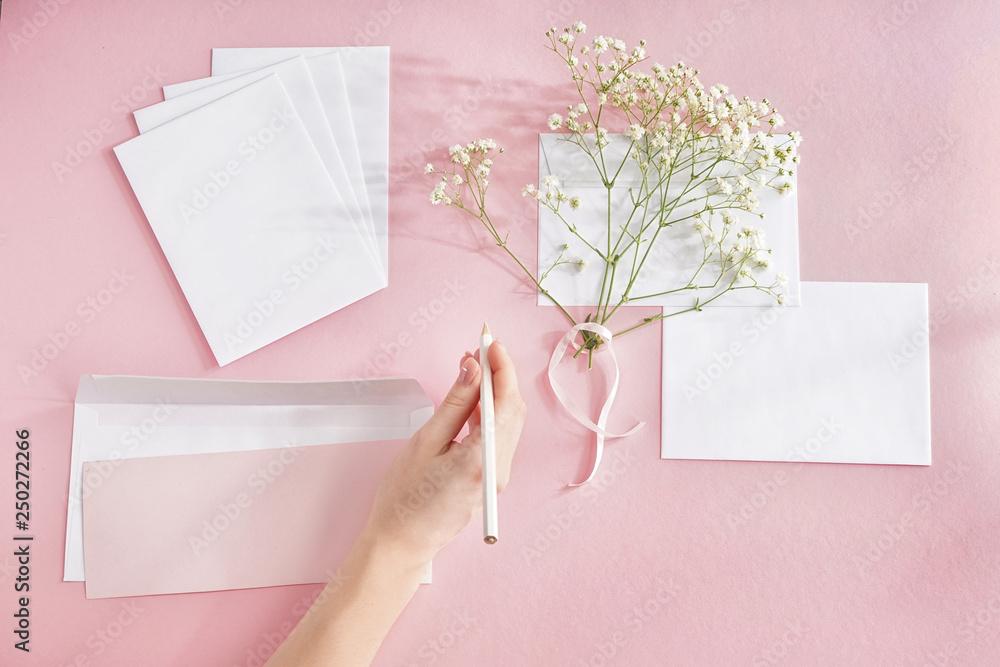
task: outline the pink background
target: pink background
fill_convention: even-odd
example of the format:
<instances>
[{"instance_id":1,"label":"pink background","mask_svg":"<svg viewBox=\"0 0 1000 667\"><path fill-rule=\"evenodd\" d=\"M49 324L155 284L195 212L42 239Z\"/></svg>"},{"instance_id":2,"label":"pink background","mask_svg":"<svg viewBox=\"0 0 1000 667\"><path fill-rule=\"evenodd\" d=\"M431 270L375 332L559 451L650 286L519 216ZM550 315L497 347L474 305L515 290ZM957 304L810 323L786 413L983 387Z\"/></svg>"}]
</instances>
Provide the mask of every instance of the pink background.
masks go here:
<instances>
[{"instance_id":1,"label":"pink background","mask_svg":"<svg viewBox=\"0 0 1000 667\"><path fill-rule=\"evenodd\" d=\"M486 318L514 355L531 412L501 509L504 540L487 550L474 525L436 559L435 583L420 590L383 645L378 665L690 665L997 664L1000 657L1000 502L996 493L998 412L997 222L1000 81L1000 9L987 3L862 2L797 5L760 0L646 4L629 9L581 0L509 3L333 3L303 0L143 3L6 0L0 21L0 275L4 293L2 391L4 530L0 532L1 663L47 665L255 665L297 618L317 585L142 598L126 611L121 600L86 601L83 584L61 582L73 397L81 373L261 379L328 379L377 373L416 376L437 402L454 379L458 359ZM666 64L681 58L701 68L706 84L726 82L737 95L767 96L805 136L800 177L801 275L808 280L928 282L935 328L931 340L934 465L928 468L846 465L660 461L659 448L659 325L630 335L618 344L624 378L612 429L647 420L642 433L610 445L599 484L569 492L564 485L586 473L591 437L556 408L541 371L565 323L554 309L536 307L528 284L466 218L428 204L431 182L419 169L451 144L489 135L509 149L494 169L496 219L511 225L511 243L525 258L533 256L535 210L517 191L536 177L536 135L570 98L565 68L545 47L544 29L585 20L590 33L647 41L650 55ZM160 100L159 85L208 75L212 46L353 45L370 41L391 46L391 287L222 369L217 367L110 148L137 133L125 110ZM13 651L13 430L31 428L32 476L31 655ZM56 332L75 322L80 330L38 376L22 381L17 371ZM77 306L106 287L116 269L132 276L128 286L93 318ZM60 180L52 165L89 136L96 149ZM597 370L580 387L601 382Z\"/></svg>"}]
</instances>

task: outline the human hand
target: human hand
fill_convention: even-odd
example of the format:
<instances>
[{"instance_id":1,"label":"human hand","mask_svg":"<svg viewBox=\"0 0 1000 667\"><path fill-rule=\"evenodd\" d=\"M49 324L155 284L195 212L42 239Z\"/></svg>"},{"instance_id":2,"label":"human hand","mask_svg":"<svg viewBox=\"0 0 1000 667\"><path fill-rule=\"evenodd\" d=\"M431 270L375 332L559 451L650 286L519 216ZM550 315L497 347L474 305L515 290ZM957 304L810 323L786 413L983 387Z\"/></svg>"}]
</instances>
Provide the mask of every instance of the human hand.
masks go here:
<instances>
[{"instance_id":1,"label":"human hand","mask_svg":"<svg viewBox=\"0 0 1000 667\"><path fill-rule=\"evenodd\" d=\"M378 488L372 512L365 530L368 538L415 563L426 564L438 550L455 538L482 508L482 465L479 394L482 375L477 351L475 355L466 352L461 361L459 377L435 413L416 433L405 448L395 457ZM488 351L493 377L496 424L497 485L500 492L508 483L511 465L526 413L526 407L518 389L514 366L503 345L495 340ZM455 439L467 423L470 433L458 443Z\"/></svg>"}]
</instances>

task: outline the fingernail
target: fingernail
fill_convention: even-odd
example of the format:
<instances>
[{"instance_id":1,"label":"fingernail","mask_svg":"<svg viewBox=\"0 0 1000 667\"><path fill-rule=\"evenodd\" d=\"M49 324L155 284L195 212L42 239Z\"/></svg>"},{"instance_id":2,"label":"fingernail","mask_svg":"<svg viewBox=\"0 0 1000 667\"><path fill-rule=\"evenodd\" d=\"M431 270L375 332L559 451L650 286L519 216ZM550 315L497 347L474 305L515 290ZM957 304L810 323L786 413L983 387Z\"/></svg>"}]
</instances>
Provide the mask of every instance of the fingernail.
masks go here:
<instances>
[{"instance_id":1,"label":"fingernail","mask_svg":"<svg viewBox=\"0 0 1000 667\"><path fill-rule=\"evenodd\" d=\"M479 365L473 357L467 357L462 363L458 379L458 383L466 386L470 384L479 370Z\"/></svg>"}]
</instances>

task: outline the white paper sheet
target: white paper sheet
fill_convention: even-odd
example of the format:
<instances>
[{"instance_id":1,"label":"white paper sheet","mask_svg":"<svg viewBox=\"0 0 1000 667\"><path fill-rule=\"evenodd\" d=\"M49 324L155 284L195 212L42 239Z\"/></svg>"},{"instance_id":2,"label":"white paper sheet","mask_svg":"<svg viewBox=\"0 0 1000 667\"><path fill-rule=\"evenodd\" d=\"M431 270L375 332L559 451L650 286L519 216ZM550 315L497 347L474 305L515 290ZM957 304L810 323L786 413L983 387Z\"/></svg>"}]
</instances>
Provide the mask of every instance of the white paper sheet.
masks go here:
<instances>
[{"instance_id":1,"label":"white paper sheet","mask_svg":"<svg viewBox=\"0 0 1000 667\"><path fill-rule=\"evenodd\" d=\"M116 154L219 364L225 365L385 287L379 266L372 260L358 226L352 220L279 79L272 74L114 148Z\"/></svg>"},{"instance_id":2,"label":"white paper sheet","mask_svg":"<svg viewBox=\"0 0 1000 667\"><path fill-rule=\"evenodd\" d=\"M797 308L766 307L716 308L663 321L662 458L672 458L931 465L930 404L927 289L925 284L802 282L802 305Z\"/></svg>"},{"instance_id":3,"label":"white paper sheet","mask_svg":"<svg viewBox=\"0 0 1000 667\"><path fill-rule=\"evenodd\" d=\"M564 203L559 212L593 246L607 253L607 192L592 161L577 145L560 139L561 134L541 134L539 138L539 183L549 174L556 176L568 197L579 197L581 204L575 211ZM707 290L687 291L641 299L635 298L685 286L703 259L703 243L691 220L661 230L630 294L632 305L663 306L671 309L693 307L696 298L707 299ZM565 223L546 207L539 204L538 241L539 276L551 267L565 245L569 246L562 259L571 261L584 260L584 268L571 264L557 266L542 284L563 306L593 306L598 304L606 263L568 229ZM772 248L772 268L759 272L758 282L769 286L777 272L787 274L788 284L780 290L785 293L788 307L799 305L799 265L797 195L794 186L791 194L782 196L773 190L762 188L758 195L764 219L746 212L734 211L740 224L764 229L768 247ZM641 176L632 159L628 160L616 180L612 193L612 208L625 214L613 218L612 234L616 240L620 232L616 226L624 223L632 209L627 188L641 184ZM729 292L706 307L771 305L775 297L756 290L743 289ZM625 160L628 140L619 135L609 135L611 143L604 151L609 172L613 173ZM632 272L633 254L630 250L616 272L612 304L617 304ZM699 282L711 283L717 276L706 267L699 275ZM694 212L693 205L680 205L673 218ZM539 292L538 305L553 305L552 300ZM675 183L668 192L675 196L681 193L680 184ZM636 216L629 227L634 233L642 219Z\"/></svg>"},{"instance_id":4,"label":"white paper sheet","mask_svg":"<svg viewBox=\"0 0 1000 667\"><path fill-rule=\"evenodd\" d=\"M305 56L312 72L331 126L335 128L345 122L342 96L334 82L342 74L350 104L350 115L362 165L362 174L374 225L377 244L386 276L388 276L388 140L389 118L389 47L292 47L288 48L214 48L212 58L212 75L221 75L245 71L272 64L299 55ZM321 57L339 53L341 68L328 58ZM366 204L356 186L362 209Z\"/></svg>"},{"instance_id":5,"label":"white paper sheet","mask_svg":"<svg viewBox=\"0 0 1000 667\"><path fill-rule=\"evenodd\" d=\"M378 259L370 213L366 216L359 206L349 175L325 115L323 106L304 57L297 57L247 73L206 78L163 86L165 101L133 112L140 134L161 125L273 73L277 75L302 121L352 219L359 226L374 261Z\"/></svg>"},{"instance_id":6,"label":"white paper sheet","mask_svg":"<svg viewBox=\"0 0 1000 667\"><path fill-rule=\"evenodd\" d=\"M90 488L99 488L106 476L114 473L115 461L146 457L271 449L285 447L409 438L431 415L434 406L415 380L399 378L321 382L266 382L86 375L81 378L75 403L66 539L64 581L84 580L84 556L82 536L82 499ZM82 479L83 462L110 461L91 479Z\"/></svg>"}]
</instances>

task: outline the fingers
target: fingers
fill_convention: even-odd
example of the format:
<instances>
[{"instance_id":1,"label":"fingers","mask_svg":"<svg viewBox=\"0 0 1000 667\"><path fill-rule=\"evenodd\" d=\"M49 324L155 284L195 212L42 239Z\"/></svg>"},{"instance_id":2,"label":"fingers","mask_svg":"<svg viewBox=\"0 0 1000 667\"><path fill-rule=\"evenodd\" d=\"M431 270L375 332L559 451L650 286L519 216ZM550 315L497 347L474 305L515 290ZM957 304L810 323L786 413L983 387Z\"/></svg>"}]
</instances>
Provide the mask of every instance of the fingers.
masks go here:
<instances>
[{"instance_id":1,"label":"fingers","mask_svg":"<svg viewBox=\"0 0 1000 667\"><path fill-rule=\"evenodd\" d=\"M480 385L482 374L479 364L469 352L461 359L458 377L438 408L427 422L418 430L419 440L435 448L435 452L447 448L460 432L478 405Z\"/></svg>"},{"instance_id":2,"label":"fingers","mask_svg":"<svg viewBox=\"0 0 1000 667\"><path fill-rule=\"evenodd\" d=\"M497 455L497 469L498 487L502 490L509 478L512 461L518 442L527 410L519 390L514 365L501 341L494 341L488 352L493 381L495 412Z\"/></svg>"}]
</instances>

